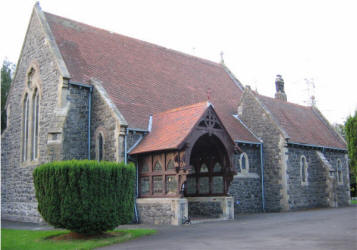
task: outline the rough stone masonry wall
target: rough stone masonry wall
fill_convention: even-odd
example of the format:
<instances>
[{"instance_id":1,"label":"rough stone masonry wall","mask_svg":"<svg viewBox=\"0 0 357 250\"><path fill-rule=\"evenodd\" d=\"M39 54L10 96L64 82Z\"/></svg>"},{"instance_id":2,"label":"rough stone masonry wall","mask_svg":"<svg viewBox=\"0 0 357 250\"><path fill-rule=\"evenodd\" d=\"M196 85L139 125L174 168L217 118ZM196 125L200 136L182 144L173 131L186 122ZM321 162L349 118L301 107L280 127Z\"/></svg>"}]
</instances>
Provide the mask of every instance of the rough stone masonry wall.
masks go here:
<instances>
[{"instance_id":1,"label":"rough stone masonry wall","mask_svg":"<svg viewBox=\"0 0 357 250\"><path fill-rule=\"evenodd\" d=\"M326 158L337 173L337 160L340 159L342 166L343 183L342 184L338 184L336 180L336 197L338 205L339 206L345 206L349 205L350 198L350 187L349 172L347 160L347 156L342 152L330 151L327 151L323 152Z\"/></svg>"},{"instance_id":2,"label":"rough stone masonry wall","mask_svg":"<svg viewBox=\"0 0 357 250\"><path fill-rule=\"evenodd\" d=\"M96 148L97 132L99 131L103 132L104 138L104 160L107 161L119 161L119 162L124 160L124 144L125 128L120 126L112 111L101 94L96 87L95 89L94 87L92 97L92 107L91 130L91 159L96 159Z\"/></svg>"},{"instance_id":3,"label":"rough stone masonry wall","mask_svg":"<svg viewBox=\"0 0 357 250\"><path fill-rule=\"evenodd\" d=\"M63 130L63 160L80 159L87 159L88 157L88 97L90 93L88 89L80 87L73 85L69 85L69 94L67 95L67 99L70 103L70 106L67 115Z\"/></svg>"},{"instance_id":4,"label":"rough stone masonry wall","mask_svg":"<svg viewBox=\"0 0 357 250\"><path fill-rule=\"evenodd\" d=\"M16 74L8 98L8 104L10 109L9 126L2 135L1 146L1 201L2 218L21 221L26 221L39 222L41 218L37 211L37 202L35 197L32 174L33 169L40 164L48 161L47 150L47 139L49 126L54 115L54 110L57 104L58 94L58 88L61 76L54 61L54 58L39 21L38 17L34 14L30 21L29 29L23 47L22 56L18 62ZM41 80L39 84L41 89L40 96L39 135L39 160L25 164L21 164L21 149L22 119L22 101L26 80L27 71L32 63L39 65L39 71Z\"/></svg>"},{"instance_id":5,"label":"rough stone masonry wall","mask_svg":"<svg viewBox=\"0 0 357 250\"><path fill-rule=\"evenodd\" d=\"M328 207L328 193L327 191L326 172L321 163L318 159L315 150L311 149L306 149L289 147L288 167L287 171L288 177L288 184L289 206L290 210L294 210L307 208L324 207ZM307 185L301 183L300 160L302 155L305 155L308 165L308 178Z\"/></svg>"},{"instance_id":6,"label":"rough stone masonry wall","mask_svg":"<svg viewBox=\"0 0 357 250\"><path fill-rule=\"evenodd\" d=\"M264 141L263 145L264 157L264 179L265 197L266 211L281 211L282 207L281 202L284 198L283 180L284 170L282 167L285 160L284 157L284 152L282 152L281 142L283 138L281 132L271 118L257 101L252 93L247 93L245 92L242 98L242 102L238 108L238 115L249 128L260 138Z\"/></svg>"},{"instance_id":7,"label":"rough stone masonry wall","mask_svg":"<svg viewBox=\"0 0 357 250\"><path fill-rule=\"evenodd\" d=\"M262 198L261 181L260 158L260 148L255 145L243 145L239 144L239 147L247 154L249 161L249 174L242 174L240 166L240 155L236 155L234 161L235 168L237 172L237 175L235 175L229 189L229 193L234 199L234 208L235 214L246 213L262 212Z\"/></svg>"}]
</instances>

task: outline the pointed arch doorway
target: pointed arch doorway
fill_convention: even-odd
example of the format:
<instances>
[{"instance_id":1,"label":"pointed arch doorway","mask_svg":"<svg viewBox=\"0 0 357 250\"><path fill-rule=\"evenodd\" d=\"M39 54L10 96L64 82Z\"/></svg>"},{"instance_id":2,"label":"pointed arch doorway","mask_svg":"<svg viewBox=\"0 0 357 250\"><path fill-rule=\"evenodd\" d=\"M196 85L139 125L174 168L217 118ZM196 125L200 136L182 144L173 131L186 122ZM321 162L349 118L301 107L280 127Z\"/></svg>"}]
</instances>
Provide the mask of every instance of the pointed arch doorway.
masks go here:
<instances>
[{"instance_id":1,"label":"pointed arch doorway","mask_svg":"<svg viewBox=\"0 0 357 250\"><path fill-rule=\"evenodd\" d=\"M218 137L212 134L210 135L207 133L199 138L193 147L190 159L190 163L191 169L190 173L187 177L187 185L185 191L185 196L188 197L211 196L222 196L227 194L229 185L232 179L233 175L230 167L228 154L223 144Z\"/></svg>"}]
</instances>

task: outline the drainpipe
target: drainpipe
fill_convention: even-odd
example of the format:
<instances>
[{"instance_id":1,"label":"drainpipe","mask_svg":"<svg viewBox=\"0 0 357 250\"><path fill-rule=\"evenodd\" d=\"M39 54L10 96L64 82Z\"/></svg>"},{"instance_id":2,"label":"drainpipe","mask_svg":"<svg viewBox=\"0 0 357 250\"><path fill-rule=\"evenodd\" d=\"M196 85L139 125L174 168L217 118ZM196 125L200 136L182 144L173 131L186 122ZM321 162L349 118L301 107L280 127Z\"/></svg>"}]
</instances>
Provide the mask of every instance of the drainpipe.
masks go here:
<instances>
[{"instance_id":1,"label":"drainpipe","mask_svg":"<svg viewBox=\"0 0 357 250\"><path fill-rule=\"evenodd\" d=\"M69 81L69 84L76 86L82 87L88 89L89 92L88 97L88 146L87 150L88 154L88 160L90 160L91 159L90 154L90 149L91 131L91 116L92 110L91 106L92 100L93 86L86 84L85 84L78 82Z\"/></svg>"},{"instance_id":2,"label":"drainpipe","mask_svg":"<svg viewBox=\"0 0 357 250\"><path fill-rule=\"evenodd\" d=\"M264 165L263 148L263 143L261 143L260 146L260 151L261 165L260 163L261 167L261 179L262 195L262 207L264 213L265 211L265 197L264 180Z\"/></svg>"},{"instance_id":3,"label":"drainpipe","mask_svg":"<svg viewBox=\"0 0 357 250\"><path fill-rule=\"evenodd\" d=\"M141 142L144 136L142 134L140 137L135 143L133 146L132 145L128 151L127 148L127 143L126 139L129 131L134 131L147 133L147 131L145 130L128 128L126 129L125 142L124 140L125 146L125 159L129 158L131 160L135 161L136 171L136 193L134 197L134 208L135 218L137 225L139 222L139 216L137 208L137 204L136 200L138 197L139 188L138 187L139 183L138 168L138 162L137 158L133 159L130 155L128 157L127 154L128 154Z\"/></svg>"},{"instance_id":4,"label":"drainpipe","mask_svg":"<svg viewBox=\"0 0 357 250\"><path fill-rule=\"evenodd\" d=\"M127 164L127 142L128 132L128 128L126 128L126 130L124 140L124 163Z\"/></svg>"}]
</instances>

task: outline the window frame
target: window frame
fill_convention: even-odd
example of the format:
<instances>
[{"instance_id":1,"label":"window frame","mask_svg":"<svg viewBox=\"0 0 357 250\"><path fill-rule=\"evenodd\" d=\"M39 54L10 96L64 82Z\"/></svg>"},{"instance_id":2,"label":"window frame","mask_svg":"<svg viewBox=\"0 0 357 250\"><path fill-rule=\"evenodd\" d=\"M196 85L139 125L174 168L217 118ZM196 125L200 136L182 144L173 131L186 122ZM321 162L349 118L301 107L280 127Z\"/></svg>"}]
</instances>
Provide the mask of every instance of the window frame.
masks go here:
<instances>
[{"instance_id":1,"label":"window frame","mask_svg":"<svg viewBox=\"0 0 357 250\"><path fill-rule=\"evenodd\" d=\"M343 183L343 174L342 161L339 159L337 159L337 165L336 169L337 177L336 175L337 179L337 182L339 185L343 185L344 181Z\"/></svg>"},{"instance_id":2,"label":"window frame","mask_svg":"<svg viewBox=\"0 0 357 250\"><path fill-rule=\"evenodd\" d=\"M308 163L307 159L305 155L302 155L300 158L300 175L301 185L306 185L304 186L308 185ZM306 178L303 178L303 174L304 172L304 177Z\"/></svg>"},{"instance_id":3,"label":"window frame","mask_svg":"<svg viewBox=\"0 0 357 250\"><path fill-rule=\"evenodd\" d=\"M105 161L105 139L103 131L98 131L96 134L96 159L98 162L103 161ZM100 144L100 137L102 141L101 146Z\"/></svg>"},{"instance_id":4,"label":"window frame","mask_svg":"<svg viewBox=\"0 0 357 250\"><path fill-rule=\"evenodd\" d=\"M240 156L239 163L240 172L242 175L246 175L249 174L249 158L247 154L248 153L242 152ZM242 168L243 156L245 159L245 169Z\"/></svg>"}]
</instances>

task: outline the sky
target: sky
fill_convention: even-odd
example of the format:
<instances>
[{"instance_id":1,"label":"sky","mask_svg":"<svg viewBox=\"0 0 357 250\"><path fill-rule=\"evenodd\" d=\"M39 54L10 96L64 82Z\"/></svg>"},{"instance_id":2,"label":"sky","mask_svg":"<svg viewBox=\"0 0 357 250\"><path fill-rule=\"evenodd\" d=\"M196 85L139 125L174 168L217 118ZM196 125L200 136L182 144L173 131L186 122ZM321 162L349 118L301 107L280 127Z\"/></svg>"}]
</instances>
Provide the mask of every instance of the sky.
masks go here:
<instances>
[{"instance_id":1,"label":"sky","mask_svg":"<svg viewBox=\"0 0 357 250\"><path fill-rule=\"evenodd\" d=\"M357 108L357 1L351 0L322 1L318 0L273 0L227 1L223 0L189 1L185 0L159 1L83 0L41 0L40 5L42 10L114 32L139 39L216 62L220 62L222 51L225 64L241 82L261 94L273 97L275 92L275 79L277 74L281 74L285 82L285 91L289 101L303 105L311 105L310 96L314 95L317 107L331 123L343 123ZM35 0L9 0L2 2L0 13L0 29L2 34L0 41L0 58L1 62L5 59L17 63Z\"/></svg>"}]
</instances>

